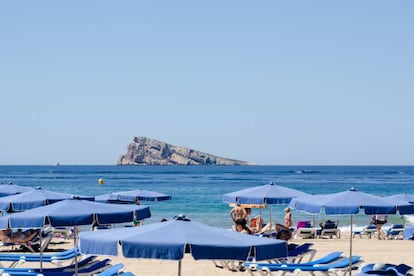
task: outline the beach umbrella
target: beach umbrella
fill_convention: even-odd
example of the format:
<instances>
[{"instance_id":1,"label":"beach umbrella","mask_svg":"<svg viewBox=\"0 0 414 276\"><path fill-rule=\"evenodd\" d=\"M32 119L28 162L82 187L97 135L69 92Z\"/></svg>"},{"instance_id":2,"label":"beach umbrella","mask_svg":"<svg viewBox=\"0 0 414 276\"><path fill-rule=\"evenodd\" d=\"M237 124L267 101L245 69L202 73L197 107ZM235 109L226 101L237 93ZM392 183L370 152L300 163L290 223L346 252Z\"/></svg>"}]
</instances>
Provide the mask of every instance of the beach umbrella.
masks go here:
<instances>
[{"instance_id":1,"label":"beach umbrella","mask_svg":"<svg viewBox=\"0 0 414 276\"><path fill-rule=\"evenodd\" d=\"M118 192L114 192L98 196L95 197L95 201L111 203L131 203L140 204L141 201L159 201L170 200L172 196L165 194L161 193L142 189L136 189L134 190L124 191Z\"/></svg>"},{"instance_id":2,"label":"beach umbrella","mask_svg":"<svg viewBox=\"0 0 414 276\"><path fill-rule=\"evenodd\" d=\"M118 245L121 244L123 256L129 258L151 258L178 261L178 275L181 275L181 261L186 253L191 253L195 260L205 259L212 260L237 260L244 261L253 256L257 260L264 260L285 257L287 256L287 246L285 241L254 236L228 230L216 228L188 219L183 214L171 220L137 227L112 229L101 231L93 231L83 232L79 234L80 247L80 252L84 254L118 255Z\"/></svg>"},{"instance_id":3,"label":"beach umbrella","mask_svg":"<svg viewBox=\"0 0 414 276\"><path fill-rule=\"evenodd\" d=\"M77 246L77 239L76 226L85 225L90 225L95 222L102 224L109 224L131 222L135 219L140 220L151 217L150 210L148 206L139 205L109 204L73 198L60 201L52 204L31 209L23 212L10 214L6 216L0 217L0 229L15 228L41 228L47 225L54 227L74 227L75 231L74 245ZM77 264L77 260L75 256L75 264Z\"/></svg>"},{"instance_id":4,"label":"beach umbrella","mask_svg":"<svg viewBox=\"0 0 414 276\"><path fill-rule=\"evenodd\" d=\"M414 204L414 195L410 194L402 193L398 194L396 194L389 196L386 197L386 198L399 200L407 202L411 204ZM402 222L403 220L403 225L405 225L405 216L401 216Z\"/></svg>"},{"instance_id":5,"label":"beach umbrella","mask_svg":"<svg viewBox=\"0 0 414 276\"><path fill-rule=\"evenodd\" d=\"M414 195L410 194L402 193L398 194L396 194L386 197L392 199L397 199L403 201L405 201L409 203L414 204Z\"/></svg>"},{"instance_id":6,"label":"beach umbrella","mask_svg":"<svg viewBox=\"0 0 414 276\"><path fill-rule=\"evenodd\" d=\"M75 197L75 195L66 193L61 193L43 189L40 187L35 187L37 188L17 194L3 197L0 197L0 210L8 212L18 212L50 204L63 200L68 199ZM94 200L94 197L82 196L77 196L83 199Z\"/></svg>"},{"instance_id":7,"label":"beach umbrella","mask_svg":"<svg viewBox=\"0 0 414 276\"><path fill-rule=\"evenodd\" d=\"M309 194L290 188L274 184L275 183L271 182L269 184L252 187L229 193L223 194L223 202L227 203L246 204L269 204L272 209L272 204L273 205L280 204L289 204L292 198L299 196L305 196ZM270 208L270 222L271 224L272 211Z\"/></svg>"},{"instance_id":8,"label":"beach umbrella","mask_svg":"<svg viewBox=\"0 0 414 276\"><path fill-rule=\"evenodd\" d=\"M0 184L0 197L1 197L18 194L24 192L30 191L34 189L31 187L22 186L13 184L11 181L10 183L6 184Z\"/></svg>"},{"instance_id":9,"label":"beach umbrella","mask_svg":"<svg viewBox=\"0 0 414 276\"><path fill-rule=\"evenodd\" d=\"M0 229L13 228L41 228L46 225L50 225L54 227L67 227L83 225L89 225L95 222L102 224L108 224L128 222L132 222L135 217L138 220L149 218L151 214L148 206L140 205L108 204L75 198L60 201L52 204L31 209L23 212L10 214L6 216L0 217Z\"/></svg>"},{"instance_id":10,"label":"beach umbrella","mask_svg":"<svg viewBox=\"0 0 414 276\"><path fill-rule=\"evenodd\" d=\"M354 187L349 190L337 193L330 194L310 195L293 198L290 203L289 206L297 210L312 214L318 214L324 211L326 215L350 215L350 256L352 256L352 241L353 215L358 214L362 209L366 215L381 214L396 214L397 210L401 214L414 214L414 206L406 202L394 199L391 199L357 191ZM350 261L350 268L349 273L351 276L351 268L352 264Z\"/></svg>"}]
</instances>

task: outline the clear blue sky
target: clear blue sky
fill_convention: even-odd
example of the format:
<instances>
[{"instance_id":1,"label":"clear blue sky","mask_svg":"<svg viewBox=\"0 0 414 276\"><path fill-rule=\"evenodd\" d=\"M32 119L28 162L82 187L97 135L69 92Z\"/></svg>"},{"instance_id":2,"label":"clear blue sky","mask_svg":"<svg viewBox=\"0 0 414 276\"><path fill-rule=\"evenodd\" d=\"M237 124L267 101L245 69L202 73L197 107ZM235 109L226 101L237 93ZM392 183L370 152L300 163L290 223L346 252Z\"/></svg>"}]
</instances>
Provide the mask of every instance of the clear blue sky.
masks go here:
<instances>
[{"instance_id":1,"label":"clear blue sky","mask_svg":"<svg viewBox=\"0 0 414 276\"><path fill-rule=\"evenodd\" d=\"M135 136L143 136L221 156L268 165L414 165L414 1L239 1L210 0L206 1L16 1L0 2L0 131L0 164L114 164Z\"/></svg>"}]
</instances>

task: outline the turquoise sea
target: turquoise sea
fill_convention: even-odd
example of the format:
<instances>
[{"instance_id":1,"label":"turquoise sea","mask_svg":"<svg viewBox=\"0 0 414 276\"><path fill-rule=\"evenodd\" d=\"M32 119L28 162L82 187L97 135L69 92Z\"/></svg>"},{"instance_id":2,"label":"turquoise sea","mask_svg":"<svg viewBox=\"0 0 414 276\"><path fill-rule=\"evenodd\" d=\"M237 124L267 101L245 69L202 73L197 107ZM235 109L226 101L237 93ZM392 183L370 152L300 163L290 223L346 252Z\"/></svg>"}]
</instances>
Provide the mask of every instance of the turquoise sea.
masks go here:
<instances>
[{"instance_id":1,"label":"turquoise sea","mask_svg":"<svg viewBox=\"0 0 414 276\"><path fill-rule=\"evenodd\" d=\"M144 223L156 222L182 213L191 219L222 228L230 228L232 224L229 215L230 207L222 201L223 194L250 187L266 184L270 182L314 194L340 192L354 187L360 191L384 196L400 193L409 193L414 194L414 166L408 166L85 166L0 166L0 182L34 187L39 186L46 189L74 194L94 196L111 192L136 189L140 188L165 193L172 196L172 200L159 202L141 202L151 207L152 217ZM298 220L311 220L322 221L328 218L322 214L314 218L309 215L293 210L294 226ZM286 205L273 205L272 210L272 221L283 222L283 210ZM361 214L354 218L355 227L362 227L370 221L368 216ZM348 229L349 223L349 216L329 217L338 220L341 228ZM389 217L390 222L402 223L402 219L398 214ZM268 219L270 207L261 210L263 215ZM409 223L414 223L414 217L410 216L403 218ZM100 178L104 179L104 185L97 184ZM253 216L260 211L253 209Z\"/></svg>"}]
</instances>

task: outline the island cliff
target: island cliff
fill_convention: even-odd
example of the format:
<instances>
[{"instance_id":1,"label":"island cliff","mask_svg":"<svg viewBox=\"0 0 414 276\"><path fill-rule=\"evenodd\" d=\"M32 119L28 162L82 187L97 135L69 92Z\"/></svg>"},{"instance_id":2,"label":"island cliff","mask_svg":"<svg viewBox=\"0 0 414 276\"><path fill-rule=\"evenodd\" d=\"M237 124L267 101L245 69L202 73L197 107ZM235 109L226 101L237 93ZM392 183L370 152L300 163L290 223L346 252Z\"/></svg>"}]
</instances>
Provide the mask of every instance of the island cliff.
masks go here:
<instances>
[{"instance_id":1,"label":"island cliff","mask_svg":"<svg viewBox=\"0 0 414 276\"><path fill-rule=\"evenodd\" d=\"M225 158L216 156L191 149L170 144L145 137L134 137L132 144L128 144L127 153L120 156L117 165L250 165L248 162Z\"/></svg>"}]
</instances>

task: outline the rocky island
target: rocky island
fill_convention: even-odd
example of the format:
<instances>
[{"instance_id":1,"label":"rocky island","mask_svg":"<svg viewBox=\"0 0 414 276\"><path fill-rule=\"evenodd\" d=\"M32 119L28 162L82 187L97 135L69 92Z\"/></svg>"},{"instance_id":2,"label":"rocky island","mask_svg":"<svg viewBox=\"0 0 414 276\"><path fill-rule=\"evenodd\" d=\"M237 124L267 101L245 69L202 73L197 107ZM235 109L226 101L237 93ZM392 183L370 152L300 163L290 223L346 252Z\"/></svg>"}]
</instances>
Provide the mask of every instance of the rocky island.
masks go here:
<instances>
[{"instance_id":1,"label":"rocky island","mask_svg":"<svg viewBox=\"0 0 414 276\"><path fill-rule=\"evenodd\" d=\"M184 147L172 145L167 143L144 137L139 136L134 138L132 143L128 145L127 153L120 156L117 165L250 165L248 162L220 157Z\"/></svg>"}]
</instances>

